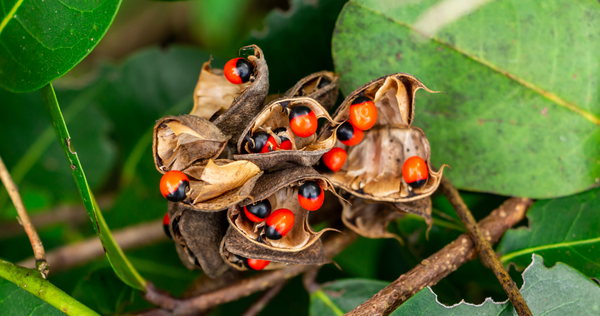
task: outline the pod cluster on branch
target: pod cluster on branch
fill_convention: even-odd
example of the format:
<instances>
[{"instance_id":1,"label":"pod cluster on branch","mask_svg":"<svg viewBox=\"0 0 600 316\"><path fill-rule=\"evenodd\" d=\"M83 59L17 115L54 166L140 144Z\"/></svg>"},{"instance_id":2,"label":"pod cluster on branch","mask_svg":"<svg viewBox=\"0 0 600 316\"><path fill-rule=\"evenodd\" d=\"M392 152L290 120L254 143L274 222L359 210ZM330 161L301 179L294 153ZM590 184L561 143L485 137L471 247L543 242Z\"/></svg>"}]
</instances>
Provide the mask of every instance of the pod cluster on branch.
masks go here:
<instances>
[{"instance_id":1,"label":"pod cluster on branch","mask_svg":"<svg viewBox=\"0 0 600 316\"><path fill-rule=\"evenodd\" d=\"M200 268L209 276L216 277L229 269L246 270L276 269L289 265L318 265L332 262L325 256L320 238L325 232L338 233L336 229L326 227L340 219L347 226L361 235L372 238L396 237L385 229L388 223L406 212L418 214L431 224L431 195L439 185L443 172L431 168L429 143L421 129L411 126L415 111L415 94L418 89L430 90L412 75L400 73L375 79L353 92L333 111L338 97L339 77L332 72L323 71L305 77L284 94L269 96L268 68L263 52L255 44L241 49L242 57L229 61L222 70L212 68L209 61L204 64L193 96L195 104L189 115L163 117L155 123L153 138L153 153L156 169L163 174L160 185L161 192L168 200L168 211L164 220L165 230L174 241L181 260L189 269ZM321 227L317 232L312 228L316 224Z\"/></svg>"}]
</instances>

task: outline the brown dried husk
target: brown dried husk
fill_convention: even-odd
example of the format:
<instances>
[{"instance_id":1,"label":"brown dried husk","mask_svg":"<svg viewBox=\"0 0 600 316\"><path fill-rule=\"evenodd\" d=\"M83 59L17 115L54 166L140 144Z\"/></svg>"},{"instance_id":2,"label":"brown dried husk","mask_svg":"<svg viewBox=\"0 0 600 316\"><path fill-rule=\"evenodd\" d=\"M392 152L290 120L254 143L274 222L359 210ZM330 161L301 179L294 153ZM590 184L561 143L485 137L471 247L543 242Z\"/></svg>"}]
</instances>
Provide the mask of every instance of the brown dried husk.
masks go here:
<instances>
[{"instance_id":1,"label":"brown dried husk","mask_svg":"<svg viewBox=\"0 0 600 316\"><path fill-rule=\"evenodd\" d=\"M171 170L182 170L193 164L194 162L217 158L221 153L227 144L229 137L223 135L219 129L207 120L196 116L184 115L179 116L168 116L158 120L154 128L153 139L153 153L155 165L159 172L165 173Z\"/></svg>"},{"instance_id":2,"label":"brown dried husk","mask_svg":"<svg viewBox=\"0 0 600 316\"><path fill-rule=\"evenodd\" d=\"M314 232L308 222L308 216L311 211L306 210L300 206L297 199L299 186L308 180L317 181L323 190L329 190L333 192L333 187L326 177L318 173L311 167L304 167L298 166L266 174L261 177L252 191L250 198L237 205L232 206L228 212L228 219L232 227L238 231L246 239L255 244L267 249L283 252L298 252L306 249L318 241L321 235L327 231L337 231L334 229L323 229L318 232ZM266 221L256 223L249 220L244 213L243 206L265 199L269 199L273 212L278 209L285 208L293 212L295 216L294 225L287 235L278 240L269 240L262 232L262 228L266 225Z\"/></svg>"},{"instance_id":3,"label":"brown dried husk","mask_svg":"<svg viewBox=\"0 0 600 316\"><path fill-rule=\"evenodd\" d=\"M365 95L373 99L378 111L377 123L370 129L364 132L364 138L360 143L354 146L347 146L338 141L335 146L346 150L348 155L346 162L340 171L328 175L329 179L337 186L357 196L365 199L393 203L414 201L430 195L437 189L441 180L444 166L437 172L431 168L429 143L423 131L419 128L410 126L414 116L414 100L417 89L424 89L429 92L435 92L428 89L417 79L411 75L401 73L378 78L359 88L348 96L333 116L335 121L343 121L349 119L349 109L352 101L361 95ZM426 161L429 169L429 177L425 185L418 189L412 189L407 185L402 176L402 166L407 158L417 155ZM320 135L319 139L327 139L331 134L335 134L335 130L331 126Z\"/></svg>"},{"instance_id":4,"label":"brown dried husk","mask_svg":"<svg viewBox=\"0 0 600 316\"><path fill-rule=\"evenodd\" d=\"M183 202L196 211L213 212L224 210L235 204L239 203L251 196L251 193L258 179L262 176L263 172L257 166L251 162L243 160L234 161L225 159L219 159L215 160L210 160L206 163L201 163L195 164L182 171L189 177L189 190L186 198Z\"/></svg>"},{"instance_id":5,"label":"brown dried husk","mask_svg":"<svg viewBox=\"0 0 600 316\"><path fill-rule=\"evenodd\" d=\"M424 218L428 226L431 227L432 223L431 213L432 209L430 196L416 201L405 203L384 203L362 199L363 198L353 197L347 202L340 200L343 206L342 220L347 227L362 236L369 238L394 238L403 243L402 239L395 234L388 232L387 228L390 222L403 217L405 212L416 214Z\"/></svg>"},{"instance_id":6,"label":"brown dried husk","mask_svg":"<svg viewBox=\"0 0 600 316\"><path fill-rule=\"evenodd\" d=\"M332 72L326 71L323 71L314 73L303 78L293 87L285 93L284 97L288 98L293 97L303 97L303 96L312 98L318 101L326 110L330 110L335 104L337 100L339 91L339 76ZM318 89L318 85L324 79L330 80L330 83L324 87Z\"/></svg>"},{"instance_id":7,"label":"brown dried husk","mask_svg":"<svg viewBox=\"0 0 600 316\"><path fill-rule=\"evenodd\" d=\"M236 230L230 227L221 244L221 255L224 261L235 269L243 271L247 269L240 257L272 261L264 269L278 269L290 265L323 265L332 261L325 256L321 241L319 240L303 251L295 252L284 252L268 249L250 242Z\"/></svg>"},{"instance_id":8,"label":"brown dried husk","mask_svg":"<svg viewBox=\"0 0 600 316\"><path fill-rule=\"evenodd\" d=\"M222 69L213 68L210 66L211 60L204 63L194 92L194 106L190 114L204 118L208 120L228 110L234 102L241 94L253 82L249 82L242 84L232 84L224 75Z\"/></svg>"},{"instance_id":9,"label":"brown dried husk","mask_svg":"<svg viewBox=\"0 0 600 316\"><path fill-rule=\"evenodd\" d=\"M268 68L261 49L255 45L251 45L242 48L241 50L253 49L254 54L246 58L254 65L255 71L250 80L251 82L227 110L221 114L216 113L218 116L213 115L212 122L226 135L231 136L230 142L234 145L242 134L243 129L261 110L264 106L264 101L268 93L269 85L268 76L269 78Z\"/></svg>"},{"instance_id":10,"label":"brown dried husk","mask_svg":"<svg viewBox=\"0 0 600 316\"><path fill-rule=\"evenodd\" d=\"M215 212L211 213L197 212L191 209L186 205L182 203L169 202L168 209L170 220L169 228L175 242L177 251L184 265L189 269L201 268L208 276L213 278L218 276L227 270L228 266L223 260L220 254L220 248L221 242L227 230L228 224L226 218L226 212Z\"/></svg>"},{"instance_id":11,"label":"brown dried husk","mask_svg":"<svg viewBox=\"0 0 600 316\"><path fill-rule=\"evenodd\" d=\"M294 98L279 99L272 102L261 111L244 130L243 135L238 141L237 146L238 153L248 153L235 155L234 159L238 160L242 159L251 161L257 165L263 170L267 170L283 166L290 163L306 166L311 166L317 163L321 156L332 148L337 140L334 133L317 141L317 133L305 138L297 137L291 130L288 116L284 109L303 105L312 109L318 118L325 118L331 124L335 124L328 113L316 100L306 97ZM288 128L285 135L292 143L293 146L291 150L284 150L278 149L272 152L264 153L250 153L247 140L250 136L259 131L264 131L274 136L273 130L282 127ZM278 137L274 138L279 141Z\"/></svg>"}]
</instances>

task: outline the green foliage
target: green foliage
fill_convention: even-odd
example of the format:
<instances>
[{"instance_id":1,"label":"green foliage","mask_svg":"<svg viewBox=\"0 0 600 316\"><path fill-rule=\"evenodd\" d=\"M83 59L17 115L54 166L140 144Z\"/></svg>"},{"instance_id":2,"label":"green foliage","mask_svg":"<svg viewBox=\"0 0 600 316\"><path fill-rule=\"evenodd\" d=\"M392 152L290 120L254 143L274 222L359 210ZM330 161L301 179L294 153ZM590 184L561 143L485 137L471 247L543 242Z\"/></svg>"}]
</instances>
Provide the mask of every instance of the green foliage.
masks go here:
<instances>
[{"instance_id":1,"label":"green foliage","mask_svg":"<svg viewBox=\"0 0 600 316\"><path fill-rule=\"evenodd\" d=\"M16 92L24 92L36 90L65 74L91 52L104 35L111 24L121 3L120 0L86 1L72 1L7 0L2 2L2 19L0 23L0 86L8 90Z\"/></svg>"},{"instance_id":2,"label":"green foliage","mask_svg":"<svg viewBox=\"0 0 600 316\"><path fill-rule=\"evenodd\" d=\"M418 93L414 125L426 131L432 150L432 160L435 165L448 164L453 168L446 173L457 187L468 190L493 192L498 194L547 198L577 193L587 189L600 176L599 151L598 143L600 135L599 102L600 55L591 53L600 49L600 6L592 0L556 0L539 2L523 1L492 1L448 24L440 25L441 29L431 37L421 36L415 25L429 27L437 21L433 15L438 1L413 1L407 2L358 0L347 3L338 19L333 39L333 51L336 69L341 75L341 90L345 94L374 78L393 72L409 72L423 79L428 88L448 92L444 94Z\"/></svg>"},{"instance_id":3,"label":"green foliage","mask_svg":"<svg viewBox=\"0 0 600 316\"><path fill-rule=\"evenodd\" d=\"M600 287L576 270L564 264L560 263L549 269L544 266L542 257L534 254L532 264L523 272L524 285L520 290L533 315L597 315L600 311L600 303L598 299L600 295ZM444 306L437 302L436 296L429 288L425 288L407 301L391 314L395 316L404 315L421 315L425 314L438 315L452 315L456 316L463 315L517 315L510 302L496 303L488 299L481 305L471 305L463 302L451 307Z\"/></svg>"},{"instance_id":4,"label":"green foliage","mask_svg":"<svg viewBox=\"0 0 600 316\"><path fill-rule=\"evenodd\" d=\"M139 290L143 290L145 286L146 282L139 274L126 258L118 244L115 241L105 221L88 184L80 161L76 152L72 151L71 144L71 138L68 131L52 85L47 85L42 90L43 100L47 107L52 119L54 128L69 162L72 173L95 230L103 246L108 259L119 277L127 284Z\"/></svg>"},{"instance_id":5,"label":"green foliage","mask_svg":"<svg viewBox=\"0 0 600 316\"><path fill-rule=\"evenodd\" d=\"M386 282L364 279L348 279L346 280L340 280L323 285L323 287L311 295L311 304L310 313L312 316L331 315L341 316L348 312L368 299L389 284Z\"/></svg>"},{"instance_id":6,"label":"green foliage","mask_svg":"<svg viewBox=\"0 0 600 316\"><path fill-rule=\"evenodd\" d=\"M498 250L503 255L500 259L504 264L515 263L520 269L525 267L533 252L543 256L547 264L553 265L557 262L563 262L591 277L600 278L600 239L599 235L600 229L600 189L596 188L587 192L565 198L550 200L537 201L528 212L529 226L509 230L504 236Z\"/></svg>"},{"instance_id":7,"label":"green foliage","mask_svg":"<svg viewBox=\"0 0 600 316\"><path fill-rule=\"evenodd\" d=\"M98 314L91 310L62 291L46 280L43 279L37 270L23 268L2 260L0 260L0 309L3 315L47 315L51 316L58 315L97 316Z\"/></svg>"}]
</instances>

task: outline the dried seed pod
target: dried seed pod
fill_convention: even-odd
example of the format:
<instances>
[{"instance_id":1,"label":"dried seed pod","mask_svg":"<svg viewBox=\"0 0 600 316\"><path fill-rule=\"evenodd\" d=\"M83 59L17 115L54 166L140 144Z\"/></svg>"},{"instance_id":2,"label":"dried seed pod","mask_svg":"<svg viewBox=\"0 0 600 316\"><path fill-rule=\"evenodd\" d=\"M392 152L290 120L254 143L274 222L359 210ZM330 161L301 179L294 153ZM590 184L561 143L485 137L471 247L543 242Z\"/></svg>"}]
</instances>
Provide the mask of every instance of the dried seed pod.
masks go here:
<instances>
[{"instance_id":1,"label":"dried seed pod","mask_svg":"<svg viewBox=\"0 0 600 316\"><path fill-rule=\"evenodd\" d=\"M285 98L298 97L303 97L303 96L312 98L318 101L326 110L330 110L334 105L337 99L339 91L339 76L332 72L326 71L323 71L314 73L303 78L293 87L286 92L284 96Z\"/></svg>"},{"instance_id":2,"label":"dried seed pod","mask_svg":"<svg viewBox=\"0 0 600 316\"><path fill-rule=\"evenodd\" d=\"M242 258L251 258L272 261L265 269L275 269L282 268L290 264L299 265L323 265L332 261L325 257L323 247L320 239L309 247L301 251L295 252L285 252L268 249L252 242L248 240L234 228L230 227L221 244L221 254L224 261L231 266L238 270L249 270L244 264Z\"/></svg>"},{"instance_id":3,"label":"dried seed pod","mask_svg":"<svg viewBox=\"0 0 600 316\"><path fill-rule=\"evenodd\" d=\"M347 151L347 159L343 167L337 172L328 174L328 178L337 186L342 188L356 196L366 199L393 203L414 201L430 195L435 191L441 181L443 168L438 171L432 169L430 161L430 148L429 143L424 133L421 129L411 126L414 115L414 98L418 89L434 92L428 89L417 79L411 75L400 73L379 78L372 81L359 88L348 96L333 116L335 121L349 120L349 109L354 100L360 97L367 97L373 100L379 114L375 125L368 130L364 130L363 140L356 145L349 147L338 141L335 146ZM429 173L429 177L423 186L415 189L411 188L402 177L402 168L405 161L412 156L419 156L426 162ZM327 139L337 131L333 128L327 126L319 137L320 141Z\"/></svg>"},{"instance_id":4,"label":"dried seed pod","mask_svg":"<svg viewBox=\"0 0 600 316\"><path fill-rule=\"evenodd\" d=\"M432 212L432 206L430 196L416 201L404 203L384 203L362 199L363 198L354 197L349 200L350 203L340 200L343 206L342 219L345 225L360 235L369 238L394 238L403 243L402 239L398 236L387 231L387 228L390 222L402 217L405 212L416 214L424 218L430 228L432 224L431 210Z\"/></svg>"},{"instance_id":5,"label":"dried seed pod","mask_svg":"<svg viewBox=\"0 0 600 316\"><path fill-rule=\"evenodd\" d=\"M334 146L336 139L335 133L318 141L315 133L309 137L304 138L294 135L290 128L290 123L288 115L290 109L300 106L305 106L309 108L313 111L317 118L324 118L331 124L335 124L325 109L316 100L306 97L301 98L281 99L274 101L265 107L246 127L243 133L244 137L239 139L237 145L237 151L242 154L234 155L234 159L238 160L242 159L251 161L261 168L261 170L268 170L282 165L286 163L293 163L305 166L310 166L315 164L323 154ZM251 153L249 142L254 133L262 131L269 133L277 139L282 136L288 139L292 142L292 150L287 150L278 149L272 152L256 154ZM276 134L275 129L285 128L284 132L278 131Z\"/></svg>"},{"instance_id":6,"label":"dried seed pod","mask_svg":"<svg viewBox=\"0 0 600 316\"><path fill-rule=\"evenodd\" d=\"M220 255L220 248L221 242L227 230L228 224L226 218L226 212L197 212L182 203L169 202L168 212L170 219L170 229L177 248L178 253L182 261L189 269L200 268L210 277L215 278L224 272L229 268Z\"/></svg>"},{"instance_id":7,"label":"dried seed pod","mask_svg":"<svg viewBox=\"0 0 600 316\"><path fill-rule=\"evenodd\" d=\"M238 85L230 82L225 77L222 69L213 68L210 66L211 60L204 63L194 92L194 106L190 115L198 116L208 120L223 113L231 107L234 102L251 83L250 82Z\"/></svg>"},{"instance_id":8,"label":"dried seed pod","mask_svg":"<svg viewBox=\"0 0 600 316\"><path fill-rule=\"evenodd\" d=\"M250 45L242 48L241 50L245 50L249 49L253 50L253 54L247 57L248 61L254 65L254 72L251 76L248 84L227 110L220 114L216 113L211 120L225 135L231 136L230 142L233 144L239 139L244 127L250 121L259 113L264 106L264 101L268 93L269 86L268 77L268 68L262 52L258 46L254 45Z\"/></svg>"},{"instance_id":9,"label":"dried seed pod","mask_svg":"<svg viewBox=\"0 0 600 316\"><path fill-rule=\"evenodd\" d=\"M179 116L168 116L158 120L154 128L153 141L153 153L155 165L159 172L165 173L171 170L182 170L188 167L196 161L201 160L214 159L219 156L227 144L229 137L223 135L217 127L205 119L196 116L184 115Z\"/></svg>"},{"instance_id":10,"label":"dried seed pod","mask_svg":"<svg viewBox=\"0 0 600 316\"><path fill-rule=\"evenodd\" d=\"M248 198L257 181L263 173L256 165L251 162L243 160L234 161L223 159L209 160L206 164L202 163L195 164L182 171L190 178L189 185L189 192L187 198L182 202L187 204L196 211L213 212L223 210Z\"/></svg>"},{"instance_id":11,"label":"dried seed pod","mask_svg":"<svg viewBox=\"0 0 600 316\"><path fill-rule=\"evenodd\" d=\"M322 175L317 172L311 167L299 166L280 170L263 175L258 181L251 194L251 198L247 199L238 205L232 206L228 212L228 219L232 227L238 231L246 239L255 244L267 249L284 252L298 252L306 249L315 243L324 232L332 229L324 229L315 233L308 224L308 215L310 211L303 208L298 201L298 187L308 180L316 181L323 190L333 190L332 184ZM242 207L258 200L269 200L273 210L284 208L293 212L295 218L294 226L284 237L278 240L269 240L264 233L266 221L256 223L247 218Z\"/></svg>"}]
</instances>

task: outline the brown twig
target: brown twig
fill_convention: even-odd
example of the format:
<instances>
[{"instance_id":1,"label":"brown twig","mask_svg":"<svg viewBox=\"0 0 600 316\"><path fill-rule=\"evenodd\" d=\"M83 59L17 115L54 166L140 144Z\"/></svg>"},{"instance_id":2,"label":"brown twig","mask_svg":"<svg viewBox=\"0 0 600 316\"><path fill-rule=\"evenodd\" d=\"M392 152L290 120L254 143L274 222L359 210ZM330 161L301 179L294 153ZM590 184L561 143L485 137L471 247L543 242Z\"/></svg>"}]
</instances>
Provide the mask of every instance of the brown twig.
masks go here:
<instances>
[{"instance_id":1,"label":"brown twig","mask_svg":"<svg viewBox=\"0 0 600 316\"><path fill-rule=\"evenodd\" d=\"M0 177L18 213L19 219L27 234L33 249L35 260L35 265L40 272L43 278L46 279L49 272L49 268L43 245L34 227L31 222L23 203L17 188L1 157L0 158Z\"/></svg>"},{"instance_id":2,"label":"brown twig","mask_svg":"<svg viewBox=\"0 0 600 316\"><path fill-rule=\"evenodd\" d=\"M308 293L312 293L316 291L320 288L320 286L316 281L320 267L317 266L306 270L302 278L303 284Z\"/></svg>"},{"instance_id":3,"label":"brown twig","mask_svg":"<svg viewBox=\"0 0 600 316\"><path fill-rule=\"evenodd\" d=\"M269 289L264 292L259 299L241 316L255 316L259 314L264 308L283 288L287 282L287 279L278 283Z\"/></svg>"},{"instance_id":4,"label":"brown twig","mask_svg":"<svg viewBox=\"0 0 600 316\"><path fill-rule=\"evenodd\" d=\"M234 282L238 280L243 276L243 272L234 269L230 269L225 272L217 278L211 278L204 274L200 275L185 291L182 296L183 298L187 298L196 296L214 291Z\"/></svg>"},{"instance_id":5,"label":"brown twig","mask_svg":"<svg viewBox=\"0 0 600 316\"><path fill-rule=\"evenodd\" d=\"M47 255L48 262L52 265L54 271L56 272L65 270L75 266L81 265L90 261L104 256L104 250L99 239L95 236L91 238L77 243L61 247L51 251ZM162 241L167 239L162 226L162 220L157 220L128 227L118 230L113 231L113 237L122 249L126 250L145 246ZM30 267L34 264L34 259L30 258L18 263L19 266Z\"/></svg>"},{"instance_id":6,"label":"brown twig","mask_svg":"<svg viewBox=\"0 0 600 316\"><path fill-rule=\"evenodd\" d=\"M370 299L347 314L347 316L375 316L388 315L409 298L426 286L432 286L465 263L476 258L478 253L472 240L468 234L463 234L454 241L423 261L411 270L397 279ZM479 223L479 229L489 242L495 242L503 235L505 231L523 219L527 210L533 202L529 199L511 198L505 202Z\"/></svg>"},{"instance_id":7,"label":"brown twig","mask_svg":"<svg viewBox=\"0 0 600 316\"><path fill-rule=\"evenodd\" d=\"M521 294L517 286L508 273L504 268L496 256L495 252L486 238L479 228L476 221L457 190L446 177L443 177L440 188L460 218L472 239L481 259L490 267L496 276L514 307L518 315L523 316L531 316L532 314Z\"/></svg>"},{"instance_id":8,"label":"brown twig","mask_svg":"<svg viewBox=\"0 0 600 316\"><path fill-rule=\"evenodd\" d=\"M173 315L187 315L214 307L218 305L237 300L259 291L265 290L281 282L292 278L300 274L313 266L297 265L278 270L261 273L239 281L215 291L186 299L177 299L173 298L167 294L158 290L149 282L146 289L145 298L150 302L164 309L173 311ZM341 234L336 234L324 242L324 247L325 255L331 258L339 253L356 239L357 235L353 232L348 230Z\"/></svg>"}]
</instances>

